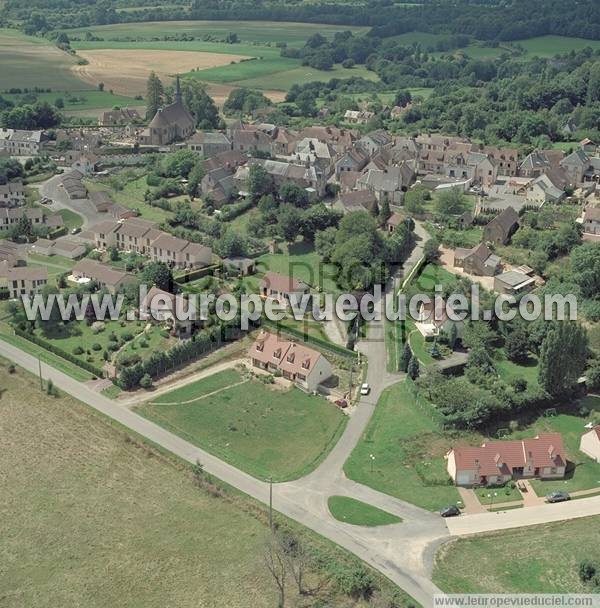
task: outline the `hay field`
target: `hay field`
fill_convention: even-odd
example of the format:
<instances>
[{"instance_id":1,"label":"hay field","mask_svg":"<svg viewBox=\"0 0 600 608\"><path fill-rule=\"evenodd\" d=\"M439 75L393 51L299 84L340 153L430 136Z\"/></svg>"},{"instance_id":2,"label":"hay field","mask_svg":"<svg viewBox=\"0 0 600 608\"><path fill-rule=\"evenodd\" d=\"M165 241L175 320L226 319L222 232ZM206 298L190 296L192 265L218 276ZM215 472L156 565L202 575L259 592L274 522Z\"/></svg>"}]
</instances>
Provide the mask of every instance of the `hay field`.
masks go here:
<instances>
[{"instance_id":1,"label":"hay field","mask_svg":"<svg viewBox=\"0 0 600 608\"><path fill-rule=\"evenodd\" d=\"M175 74L220 67L248 57L244 55L225 55L217 53L210 53L186 51L172 51L104 49L79 51L79 55L88 61L88 65L74 66L73 70L78 77L92 86L96 86L102 81L107 89L122 95L132 96L145 94L147 78L151 71L155 71L164 82L170 82Z\"/></svg>"}]
</instances>

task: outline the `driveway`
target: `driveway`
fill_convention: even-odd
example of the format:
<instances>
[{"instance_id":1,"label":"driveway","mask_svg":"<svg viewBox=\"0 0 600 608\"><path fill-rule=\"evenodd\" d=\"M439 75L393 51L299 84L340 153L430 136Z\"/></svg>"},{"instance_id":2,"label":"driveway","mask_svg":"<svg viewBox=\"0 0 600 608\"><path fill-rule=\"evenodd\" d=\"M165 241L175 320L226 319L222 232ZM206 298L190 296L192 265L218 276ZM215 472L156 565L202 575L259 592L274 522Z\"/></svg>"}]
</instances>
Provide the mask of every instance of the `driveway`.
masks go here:
<instances>
[{"instance_id":1,"label":"driveway","mask_svg":"<svg viewBox=\"0 0 600 608\"><path fill-rule=\"evenodd\" d=\"M39 191L41 196L50 198L53 202L45 207L55 212L64 209L70 210L81 216L83 220L83 229L84 229L107 218L106 213L99 213L89 199L70 199L61 184L64 173L53 177L46 181L40 184ZM66 170L65 174L69 173Z\"/></svg>"}]
</instances>

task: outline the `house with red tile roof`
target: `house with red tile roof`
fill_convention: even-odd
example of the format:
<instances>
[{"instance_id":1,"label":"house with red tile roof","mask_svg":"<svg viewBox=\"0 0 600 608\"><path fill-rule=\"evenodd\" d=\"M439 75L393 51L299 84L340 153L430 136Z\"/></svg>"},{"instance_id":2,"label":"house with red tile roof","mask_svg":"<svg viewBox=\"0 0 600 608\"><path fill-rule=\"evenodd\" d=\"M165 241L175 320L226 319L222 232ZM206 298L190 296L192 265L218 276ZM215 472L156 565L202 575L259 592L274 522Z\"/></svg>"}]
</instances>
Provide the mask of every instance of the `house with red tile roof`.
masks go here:
<instances>
[{"instance_id":1,"label":"house with red tile roof","mask_svg":"<svg viewBox=\"0 0 600 608\"><path fill-rule=\"evenodd\" d=\"M600 463L600 425L597 425L588 432L582 435L580 442L580 450L587 455Z\"/></svg>"},{"instance_id":2,"label":"house with red tile roof","mask_svg":"<svg viewBox=\"0 0 600 608\"><path fill-rule=\"evenodd\" d=\"M332 376L333 371L330 363L320 352L299 343L282 339L276 335L262 331L250 349L249 354L254 367L273 372L279 371L286 378L294 382L308 391L314 392L322 382Z\"/></svg>"},{"instance_id":3,"label":"house with red tile roof","mask_svg":"<svg viewBox=\"0 0 600 608\"><path fill-rule=\"evenodd\" d=\"M287 304L291 297L295 297L299 303L303 294L308 293L309 289L307 285L292 277L275 272L269 271L265 273L260 285L260 294L262 297L274 299L278 301L282 304Z\"/></svg>"},{"instance_id":4,"label":"house with red tile roof","mask_svg":"<svg viewBox=\"0 0 600 608\"><path fill-rule=\"evenodd\" d=\"M470 486L477 485L488 486L501 485L513 479L529 478L550 479L558 479L564 477L566 468L566 459L562 436L557 433L545 433L530 439L486 442L479 447L465 446L452 448L447 455L447 471L457 486Z\"/></svg>"}]
</instances>

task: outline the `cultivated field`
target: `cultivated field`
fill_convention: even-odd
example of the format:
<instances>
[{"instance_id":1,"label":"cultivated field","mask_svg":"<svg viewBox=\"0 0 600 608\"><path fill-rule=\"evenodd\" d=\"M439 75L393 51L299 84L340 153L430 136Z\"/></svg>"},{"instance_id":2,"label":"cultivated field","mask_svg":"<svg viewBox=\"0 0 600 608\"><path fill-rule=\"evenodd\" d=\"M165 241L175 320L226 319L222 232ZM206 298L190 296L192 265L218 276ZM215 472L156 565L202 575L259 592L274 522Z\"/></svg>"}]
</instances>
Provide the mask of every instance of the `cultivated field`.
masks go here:
<instances>
[{"instance_id":1,"label":"cultivated field","mask_svg":"<svg viewBox=\"0 0 600 608\"><path fill-rule=\"evenodd\" d=\"M193 443L257 477L265 479L271 476L277 480L297 478L314 467L332 447L345 425L347 419L336 407L321 397L308 395L296 388L267 385L255 379L249 379L235 370L226 370L161 396L137 408L137 412Z\"/></svg>"},{"instance_id":2,"label":"cultivated field","mask_svg":"<svg viewBox=\"0 0 600 608\"><path fill-rule=\"evenodd\" d=\"M600 524L600 516L498 532L455 540L442 548L437 554L433 580L444 592L456 593L594 593L594 587L583 585L578 576L579 561L586 559L600 561L600 545L594 532Z\"/></svg>"},{"instance_id":3,"label":"cultivated field","mask_svg":"<svg viewBox=\"0 0 600 608\"><path fill-rule=\"evenodd\" d=\"M70 69L76 64L76 59L60 50L43 39L26 36L16 30L0 29L0 92L10 88L31 88L35 87L50 88L54 90L76 90L82 88L82 83Z\"/></svg>"},{"instance_id":4,"label":"cultivated field","mask_svg":"<svg viewBox=\"0 0 600 608\"><path fill-rule=\"evenodd\" d=\"M248 57L243 55L231 55L186 51L172 51L99 49L97 50L79 51L79 55L88 61L88 65L77 65L73 69L82 80L95 87L102 81L106 88L119 94L128 96L145 95L147 79L152 70L166 83L170 83L176 73L216 68Z\"/></svg>"}]
</instances>

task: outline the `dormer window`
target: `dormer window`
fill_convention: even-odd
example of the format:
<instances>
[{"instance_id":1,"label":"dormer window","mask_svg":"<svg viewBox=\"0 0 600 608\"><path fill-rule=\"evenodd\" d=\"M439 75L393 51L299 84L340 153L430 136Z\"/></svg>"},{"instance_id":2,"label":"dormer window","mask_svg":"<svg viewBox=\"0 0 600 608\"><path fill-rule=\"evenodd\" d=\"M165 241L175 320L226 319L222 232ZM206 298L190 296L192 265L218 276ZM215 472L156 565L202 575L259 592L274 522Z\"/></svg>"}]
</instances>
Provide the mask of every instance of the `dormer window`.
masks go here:
<instances>
[{"instance_id":1,"label":"dormer window","mask_svg":"<svg viewBox=\"0 0 600 608\"><path fill-rule=\"evenodd\" d=\"M257 350L261 352L264 351L264 343L258 343L256 347Z\"/></svg>"},{"instance_id":2,"label":"dormer window","mask_svg":"<svg viewBox=\"0 0 600 608\"><path fill-rule=\"evenodd\" d=\"M295 354L293 353L292 353L287 356L287 361L291 363L293 363L295 358Z\"/></svg>"}]
</instances>

